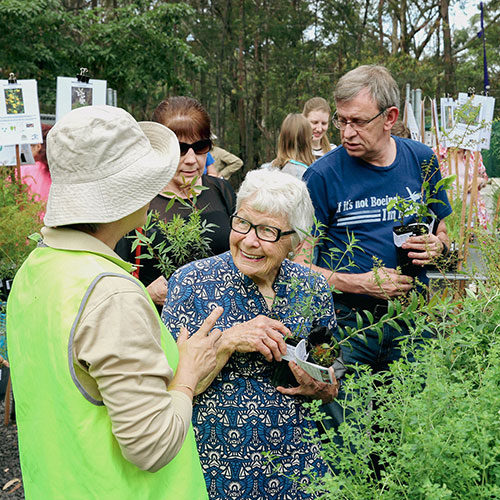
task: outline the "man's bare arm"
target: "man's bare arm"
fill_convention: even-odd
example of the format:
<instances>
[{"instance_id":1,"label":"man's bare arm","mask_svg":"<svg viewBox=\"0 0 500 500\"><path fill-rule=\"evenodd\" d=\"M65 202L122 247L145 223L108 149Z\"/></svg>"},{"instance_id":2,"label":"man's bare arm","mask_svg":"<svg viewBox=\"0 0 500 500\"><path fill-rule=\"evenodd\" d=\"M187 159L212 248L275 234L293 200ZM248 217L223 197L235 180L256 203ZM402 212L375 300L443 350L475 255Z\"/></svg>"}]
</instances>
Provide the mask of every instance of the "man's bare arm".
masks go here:
<instances>
[{"instance_id":1,"label":"man's bare arm","mask_svg":"<svg viewBox=\"0 0 500 500\"><path fill-rule=\"evenodd\" d=\"M295 261L308 267L322 274L327 280L329 285L342 292L349 293L370 295L376 298L380 298L385 299L405 294L413 287L413 281L411 277L402 275L394 269L387 268L383 267L377 270L378 279L374 270L366 273L340 273L312 264L312 257L314 254L314 246L311 241L306 240L297 254Z\"/></svg>"}]
</instances>

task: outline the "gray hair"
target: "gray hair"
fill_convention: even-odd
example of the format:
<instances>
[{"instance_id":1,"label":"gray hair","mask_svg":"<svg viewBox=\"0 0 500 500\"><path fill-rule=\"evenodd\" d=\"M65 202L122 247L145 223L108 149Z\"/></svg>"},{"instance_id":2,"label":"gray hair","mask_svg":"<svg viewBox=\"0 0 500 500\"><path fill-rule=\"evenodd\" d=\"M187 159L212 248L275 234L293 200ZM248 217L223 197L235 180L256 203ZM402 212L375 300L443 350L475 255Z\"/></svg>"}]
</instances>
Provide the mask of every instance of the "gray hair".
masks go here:
<instances>
[{"instance_id":1,"label":"gray hair","mask_svg":"<svg viewBox=\"0 0 500 500\"><path fill-rule=\"evenodd\" d=\"M245 201L252 209L274 216L283 216L287 219L290 226L295 232L292 236L292 247L294 248L301 242L305 240L310 232L313 222L314 209L305 183L293 176L276 169L259 169L248 172L237 194L236 210L238 211Z\"/></svg>"},{"instance_id":2,"label":"gray hair","mask_svg":"<svg viewBox=\"0 0 500 500\"><path fill-rule=\"evenodd\" d=\"M355 98L362 90L367 89L371 97L377 104L380 111L388 108L394 106L399 108L400 98L399 88L396 82L388 70L384 66L378 65L362 65L348 72L338 80L334 93L335 103L348 102Z\"/></svg>"}]
</instances>

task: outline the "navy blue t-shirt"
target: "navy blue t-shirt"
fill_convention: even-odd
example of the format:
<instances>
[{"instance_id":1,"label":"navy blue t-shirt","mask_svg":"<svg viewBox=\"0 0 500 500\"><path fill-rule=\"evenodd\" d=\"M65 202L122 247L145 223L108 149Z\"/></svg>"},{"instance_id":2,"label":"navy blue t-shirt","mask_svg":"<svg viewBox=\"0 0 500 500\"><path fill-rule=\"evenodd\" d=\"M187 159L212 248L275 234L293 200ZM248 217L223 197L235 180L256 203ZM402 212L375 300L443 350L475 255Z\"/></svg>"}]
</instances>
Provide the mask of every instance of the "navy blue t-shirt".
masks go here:
<instances>
[{"instance_id":1,"label":"navy blue t-shirt","mask_svg":"<svg viewBox=\"0 0 500 500\"><path fill-rule=\"evenodd\" d=\"M362 250L355 249L353 260L357 267L351 267L345 272L354 273L364 273L373 269L373 256L378 258L386 268L397 268L396 250L393 242L392 229L397 224L398 213L396 209L388 211L386 207L390 200L397 195L404 198L420 199L421 187L423 180L422 166L428 165L426 179L430 178L431 189L442 178L432 150L420 142L397 137L393 137L396 142L397 150L396 160L390 166L382 167L374 166L358 158L350 157L342 146L328 153L311 165L304 175L314 205L316 218L325 226L326 238L319 243L317 263L322 267L330 267L324 263L330 261L329 252L332 247L344 251L347 240L347 230L357 238L357 244ZM440 220L452 212L445 190L441 189L433 198L438 198L445 203L431 203L430 208ZM347 265L348 260L346 255L339 265Z\"/></svg>"}]
</instances>

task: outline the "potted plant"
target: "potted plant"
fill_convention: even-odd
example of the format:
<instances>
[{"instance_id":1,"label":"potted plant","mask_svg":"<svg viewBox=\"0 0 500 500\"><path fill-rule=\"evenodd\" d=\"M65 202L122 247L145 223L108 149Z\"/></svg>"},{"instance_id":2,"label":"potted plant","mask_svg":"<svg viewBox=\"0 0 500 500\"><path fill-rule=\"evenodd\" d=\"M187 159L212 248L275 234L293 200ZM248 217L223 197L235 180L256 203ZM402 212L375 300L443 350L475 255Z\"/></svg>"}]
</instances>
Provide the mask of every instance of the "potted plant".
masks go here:
<instances>
[{"instance_id":1,"label":"potted plant","mask_svg":"<svg viewBox=\"0 0 500 500\"><path fill-rule=\"evenodd\" d=\"M312 377L324 382L332 382L328 369L329 367L333 367L335 376L337 380L345 374L347 370L342 358L341 343L347 342L347 338L337 342L330 329L324 326L316 326L311 329L306 338L294 337L289 337L286 339L287 347L287 355L283 357L283 361L275 364L271 381L274 386L291 387L297 385L297 381L288 366L287 361L294 361Z\"/></svg>"},{"instance_id":2,"label":"potted plant","mask_svg":"<svg viewBox=\"0 0 500 500\"><path fill-rule=\"evenodd\" d=\"M440 179L433 187L430 182L432 177L439 169L435 169L431 174L430 169L431 162L422 166L423 175L424 179L422 183L420 194L418 198L410 196L407 199L397 195L387 204L387 210L397 209L398 215L398 222L400 223L393 228L393 237L396 248L398 260L398 264L403 274L414 277L420 273L421 268L412 264L412 260L408 256L408 250L401 248L407 239L412 236L418 236L431 233L435 222L435 217L429 206L434 203L445 203L436 197L437 193L442 189L446 190L450 188L454 180L455 176L450 176Z\"/></svg>"},{"instance_id":3,"label":"potted plant","mask_svg":"<svg viewBox=\"0 0 500 500\"><path fill-rule=\"evenodd\" d=\"M333 365L336 378L342 377L346 370L342 359L341 345L347 342L352 335L348 335L339 342L328 328L318 324L318 319L324 316L324 305L317 297L322 287L318 286L318 280L324 280L319 274L312 270L312 255L306 255L305 264L309 266L309 274L308 279L301 279L293 278L284 284L289 288L289 324L295 324L292 335L285 338L287 346L287 354L281 362L275 362L271 382L274 386L291 387L297 385L297 381L288 366L288 361L294 361L311 375L319 380L329 381L328 368ZM331 262L341 262L345 256L351 256L356 245L357 241L353 234L349 234L349 241L344 251L336 249L331 251ZM314 241L313 248L319 240L325 238L323 229L319 221L315 221L316 235ZM336 268L331 272L342 271L353 265L349 262L348 267Z\"/></svg>"},{"instance_id":4,"label":"potted plant","mask_svg":"<svg viewBox=\"0 0 500 500\"><path fill-rule=\"evenodd\" d=\"M212 232L217 225L208 223L201 218L202 209L196 207L197 195L207 187L196 185L196 178L186 185L186 191L189 196L185 199L172 192L165 192L171 199L167 205L166 212L172 207L176 200L189 210L189 214L187 218L182 217L178 214L174 214L171 220L166 221L163 215L155 211L149 211L146 224L141 228L135 230L135 234L127 237L134 239L131 250L135 251L137 247L141 247L145 250L136 258L141 259L156 259L155 267L168 279L175 270L187 263L210 256L210 239L206 234ZM156 239L158 232L161 237Z\"/></svg>"},{"instance_id":5,"label":"potted plant","mask_svg":"<svg viewBox=\"0 0 500 500\"><path fill-rule=\"evenodd\" d=\"M429 270L433 270L444 273L447 272L455 272L458 270L459 256L459 247L463 246L463 242L460 236L460 224L462 208L462 200L458 197L449 199L452 207L452 212L445 220L447 232L450 242L450 247L447 255L441 255L436 258L435 261L427 266Z\"/></svg>"}]
</instances>

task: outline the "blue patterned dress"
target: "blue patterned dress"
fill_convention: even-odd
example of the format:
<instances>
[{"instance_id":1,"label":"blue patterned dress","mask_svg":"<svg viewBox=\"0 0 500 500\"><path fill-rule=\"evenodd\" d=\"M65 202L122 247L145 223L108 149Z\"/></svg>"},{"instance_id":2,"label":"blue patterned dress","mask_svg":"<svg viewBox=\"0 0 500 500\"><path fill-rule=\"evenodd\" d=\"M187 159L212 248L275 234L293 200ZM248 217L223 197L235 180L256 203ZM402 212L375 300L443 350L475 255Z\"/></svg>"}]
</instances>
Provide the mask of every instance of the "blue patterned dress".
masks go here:
<instances>
[{"instance_id":1,"label":"blue patterned dress","mask_svg":"<svg viewBox=\"0 0 500 500\"><path fill-rule=\"evenodd\" d=\"M269 381L275 365L267 360L259 353L239 353L235 352L207 390L196 398L193 410L193 424L210 500L293 500L311 498L289 477L295 475L303 483L308 483L307 476L299 477L308 469L319 474L325 474L326 466L319 456L317 448L306 441L306 429L315 429L315 423L305 420L307 412L302 405L304 398L281 395ZM314 297L315 307L322 310L314 322L332 328L336 327L332 296L325 279L302 266L288 260L284 261L273 287L276 292L276 298L271 312L254 282L237 270L229 251L221 255L190 263L177 271L168 281L168 291L162 319L176 339L181 325L186 326L191 334L199 328L206 317L217 305L225 308L215 327L223 330L250 320L261 314L280 320L292 331L308 331L311 326L304 318L290 318L290 305L296 302L303 304L307 299L306 292L291 293L290 283L298 279L319 291ZM277 473L264 457L262 452L270 452L275 458L272 463L281 469Z\"/></svg>"}]
</instances>

